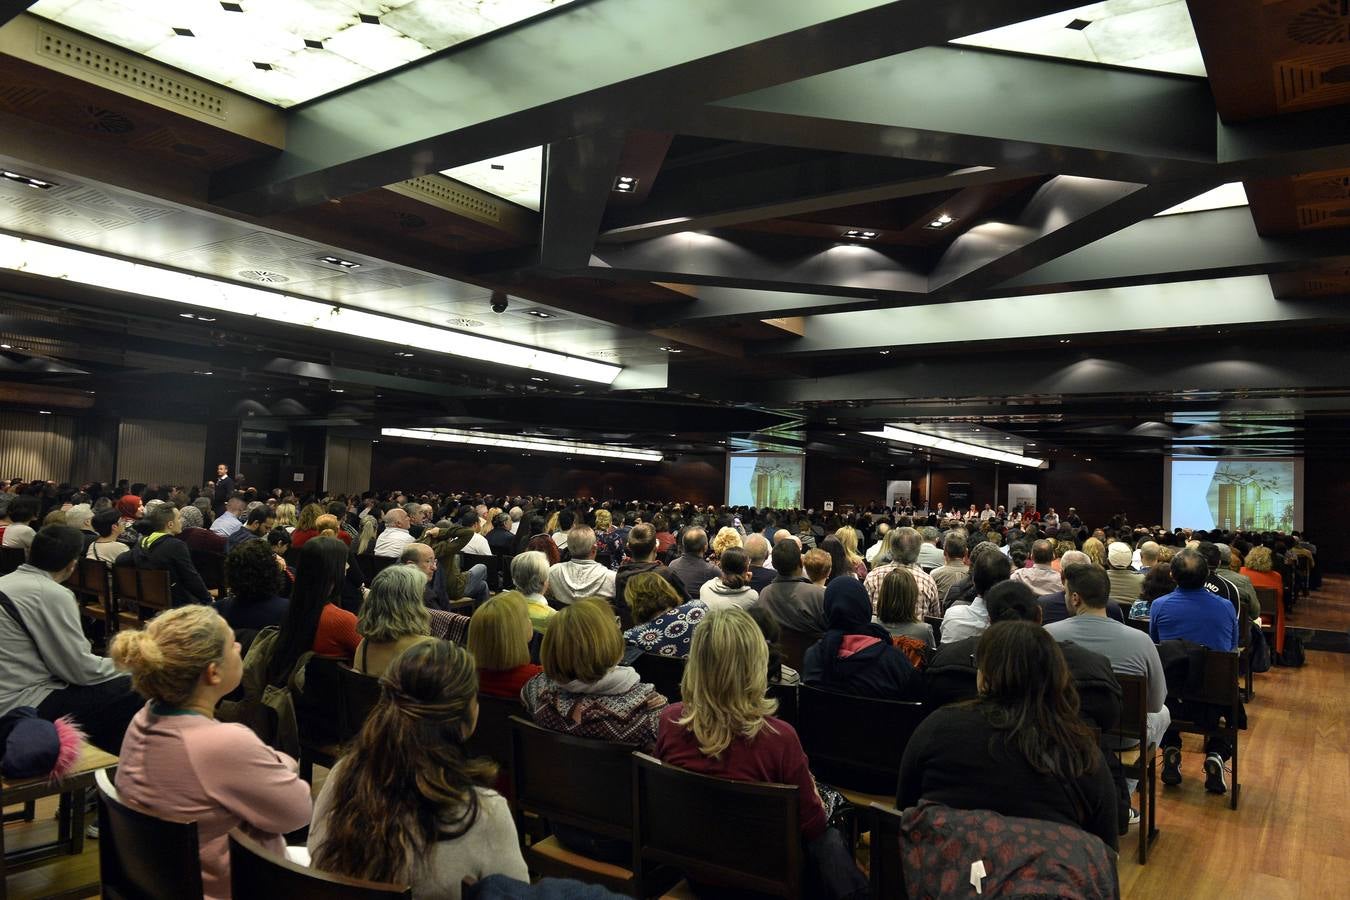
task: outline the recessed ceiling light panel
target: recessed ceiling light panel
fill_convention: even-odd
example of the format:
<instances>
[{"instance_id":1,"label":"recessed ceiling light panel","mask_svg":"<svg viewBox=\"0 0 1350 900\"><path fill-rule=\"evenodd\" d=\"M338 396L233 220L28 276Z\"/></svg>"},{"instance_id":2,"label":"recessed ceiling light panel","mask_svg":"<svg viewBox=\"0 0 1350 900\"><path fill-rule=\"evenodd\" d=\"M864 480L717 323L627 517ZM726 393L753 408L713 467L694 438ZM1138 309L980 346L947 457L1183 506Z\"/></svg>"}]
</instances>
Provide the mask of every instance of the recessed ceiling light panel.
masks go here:
<instances>
[{"instance_id":1,"label":"recessed ceiling light panel","mask_svg":"<svg viewBox=\"0 0 1350 900\"><path fill-rule=\"evenodd\" d=\"M650 462L659 462L664 458L661 452L609 445L595 444L553 438L544 439L521 435L496 434L487 432L444 428L413 429L383 428L380 433L385 437L397 437L423 441L504 448L537 452L571 454L601 458L605 460L612 458Z\"/></svg>"}]
</instances>

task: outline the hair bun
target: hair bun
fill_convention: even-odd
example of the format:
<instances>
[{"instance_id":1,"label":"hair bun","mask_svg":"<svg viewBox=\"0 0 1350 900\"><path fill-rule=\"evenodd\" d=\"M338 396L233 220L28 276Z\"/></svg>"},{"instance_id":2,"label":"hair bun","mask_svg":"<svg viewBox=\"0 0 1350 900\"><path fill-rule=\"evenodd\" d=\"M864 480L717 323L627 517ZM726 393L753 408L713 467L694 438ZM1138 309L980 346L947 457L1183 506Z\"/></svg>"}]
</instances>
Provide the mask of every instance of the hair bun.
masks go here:
<instances>
[{"instance_id":1,"label":"hair bun","mask_svg":"<svg viewBox=\"0 0 1350 900\"><path fill-rule=\"evenodd\" d=\"M161 668L164 662L164 655L157 643L145 629L122 631L115 637L111 650L111 656L116 664L120 667L136 673L141 673Z\"/></svg>"}]
</instances>

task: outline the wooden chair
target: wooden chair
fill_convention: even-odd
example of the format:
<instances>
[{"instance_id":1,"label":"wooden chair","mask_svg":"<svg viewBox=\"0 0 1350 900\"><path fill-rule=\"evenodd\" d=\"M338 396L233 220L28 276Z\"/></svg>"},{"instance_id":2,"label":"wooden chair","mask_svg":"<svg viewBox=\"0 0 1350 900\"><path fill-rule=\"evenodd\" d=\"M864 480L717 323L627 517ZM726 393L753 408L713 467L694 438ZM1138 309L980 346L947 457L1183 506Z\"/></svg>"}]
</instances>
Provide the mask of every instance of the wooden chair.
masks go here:
<instances>
[{"instance_id":1,"label":"wooden chair","mask_svg":"<svg viewBox=\"0 0 1350 900\"><path fill-rule=\"evenodd\" d=\"M229 833L230 866L233 897L239 900L284 896L288 900L391 900L395 898L412 899L412 887L368 881L323 872L275 855L238 828Z\"/></svg>"},{"instance_id":2,"label":"wooden chair","mask_svg":"<svg viewBox=\"0 0 1350 900\"><path fill-rule=\"evenodd\" d=\"M113 566L114 584L119 607L124 615L118 627L132 626L137 627L173 605L169 573L165 570L144 569L123 565Z\"/></svg>"},{"instance_id":3,"label":"wooden chair","mask_svg":"<svg viewBox=\"0 0 1350 900\"><path fill-rule=\"evenodd\" d=\"M3 817L5 822L34 819L36 800L55 795L59 795L56 840L18 850L5 850L5 828L0 825L0 900L6 896L6 879L8 875L29 869L67 855L79 855L84 850L86 798L94 787L96 775L106 768L117 764L118 758L86 743L75 766L60 782L53 783L45 776L23 779L0 778L0 807L22 804L24 812ZM89 894L97 890L97 883L87 885Z\"/></svg>"},{"instance_id":4,"label":"wooden chair","mask_svg":"<svg viewBox=\"0 0 1350 900\"><path fill-rule=\"evenodd\" d=\"M923 621L932 627L934 638L935 646L940 644L941 640L941 631L943 618L939 616L925 616Z\"/></svg>"},{"instance_id":5,"label":"wooden chair","mask_svg":"<svg viewBox=\"0 0 1350 900\"><path fill-rule=\"evenodd\" d=\"M339 672L340 660L329 657L313 656L305 666L303 691L294 699L300 743L299 774L306 781L312 783L315 763L331 768L341 754L343 702Z\"/></svg>"},{"instance_id":6,"label":"wooden chair","mask_svg":"<svg viewBox=\"0 0 1350 900\"><path fill-rule=\"evenodd\" d=\"M902 812L887 804L873 803L867 809L870 819L870 869L871 895L875 898L903 898L908 896L905 886L904 871L900 847Z\"/></svg>"},{"instance_id":7,"label":"wooden chair","mask_svg":"<svg viewBox=\"0 0 1350 900\"><path fill-rule=\"evenodd\" d=\"M1232 784L1230 788L1230 809L1237 810L1240 790L1239 769L1239 729L1237 725L1241 704L1238 679L1239 656L1237 652L1216 651L1205 649L1203 653L1202 671L1199 678L1191 678L1187 681L1198 686L1182 698L1185 704L1200 703L1219 708L1224 718L1224 724L1209 725L1197 720L1173 717L1171 725L1180 732L1198 734L1207 737L1225 737L1230 741L1232 749L1231 765L1232 771Z\"/></svg>"},{"instance_id":8,"label":"wooden chair","mask_svg":"<svg viewBox=\"0 0 1350 900\"><path fill-rule=\"evenodd\" d=\"M796 727L798 720L798 685L770 682L767 686L766 696L777 700L779 704L776 717Z\"/></svg>"},{"instance_id":9,"label":"wooden chair","mask_svg":"<svg viewBox=\"0 0 1350 900\"><path fill-rule=\"evenodd\" d=\"M26 552L21 548L6 548L0 547L0 575L5 575L13 572L26 561Z\"/></svg>"},{"instance_id":10,"label":"wooden chair","mask_svg":"<svg viewBox=\"0 0 1350 900\"><path fill-rule=\"evenodd\" d=\"M1156 824L1157 745L1148 741L1148 710L1149 688L1147 676L1118 674L1117 678L1122 690L1122 713L1117 727L1106 734L1136 742L1136 746L1130 749L1116 751L1126 777L1140 781L1140 791L1138 860L1141 866L1146 864L1149 847L1159 834Z\"/></svg>"},{"instance_id":11,"label":"wooden chair","mask_svg":"<svg viewBox=\"0 0 1350 900\"><path fill-rule=\"evenodd\" d=\"M504 775L509 775L512 763L512 741L510 720L512 716L522 715L525 711L518 698L503 698L479 693L479 713L477 727L467 743L470 755L487 757L498 763Z\"/></svg>"},{"instance_id":12,"label":"wooden chair","mask_svg":"<svg viewBox=\"0 0 1350 900\"><path fill-rule=\"evenodd\" d=\"M514 558L514 554L510 553L496 553L498 569L500 577L501 590L506 591L514 590L514 584L511 573L511 564Z\"/></svg>"},{"instance_id":13,"label":"wooden chair","mask_svg":"<svg viewBox=\"0 0 1350 900\"><path fill-rule=\"evenodd\" d=\"M1255 590L1258 598L1263 624L1270 626L1273 639L1273 649L1277 652L1283 652L1285 628L1284 606L1279 594L1274 588L1258 587Z\"/></svg>"},{"instance_id":14,"label":"wooden chair","mask_svg":"<svg viewBox=\"0 0 1350 900\"><path fill-rule=\"evenodd\" d=\"M103 896L112 900L194 900L203 896L197 823L167 820L135 810L123 804L106 770L100 770L96 777L100 797L99 812L99 856Z\"/></svg>"},{"instance_id":15,"label":"wooden chair","mask_svg":"<svg viewBox=\"0 0 1350 900\"><path fill-rule=\"evenodd\" d=\"M561 824L627 843L633 840L633 803L632 746L567 735L541 728L517 715L510 718L512 745L512 776L517 820L522 835L527 829L526 815L535 815L555 824ZM633 868L588 857L568 849L553 835L522 848L531 870L547 877L575 878L633 896L650 896L673 884L676 879L668 871L652 870L648 883L639 882Z\"/></svg>"},{"instance_id":16,"label":"wooden chair","mask_svg":"<svg viewBox=\"0 0 1350 900\"><path fill-rule=\"evenodd\" d=\"M81 606L81 613L88 618L104 624L106 640L110 642L117 629L119 619L112 587L112 576L108 566L99 559L81 558L72 580L74 584L72 587Z\"/></svg>"},{"instance_id":17,"label":"wooden chair","mask_svg":"<svg viewBox=\"0 0 1350 900\"><path fill-rule=\"evenodd\" d=\"M486 582L490 593L500 593L500 558L496 555L485 555L464 553L460 552L459 557L460 571L466 572L474 565L483 564L486 570Z\"/></svg>"},{"instance_id":18,"label":"wooden chair","mask_svg":"<svg viewBox=\"0 0 1350 900\"><path fill-rule=\"evenodd\" d=\"M909 740L928 712L922 703L859 697L803 685L798 688L799 702L797 728L803 748L810 760L812 772L822 781L838 789L860 807L894 797L897 788L900 761Z\"/></svg>"},{"instance_id":19,"label":"wooden chair","mask_svg":"<svg viewBox=\"0 0 1350 900\"><path fill-rule=\"evenodd\" d=\"M820 639L821 634L817 632L804 632L782 626L780 635L779 644L783 654L783 662L792 668L801 671L806 650Z\"/></svg>"},{"instance_id":20,"label":"wooden chair","mask_svg":"<svg viewBox=\"0 0 1350 900\"><path fill-rule=\"evenodd\" d=\"M634 753L634 868L637 878L646 878L651 863L672 866L690 879L735 889L761 892L795 900L803 895L802 856L797 786L734 781L700 774L667 765L647 754Z\"/></svg>"},{"instance_id":21,"label":"wooden chair","mask_svg":"<svg viewBox=\"0 0 1350 900\"><path fill-rule=\"evenodd\" d=\"M380 679L370 675L358 672L342 661L337 667L339 699L342 713L339 730L340 741L345 744L355 738L363 726L366 719L379 701L381 694Z\"/></svg>"},{"instance_id":22,"label":"wooden chair","mask_svg":"<svg viewBox=\"0 0 1350 900\"><path fill-rule=\"evenodd\" d=\"M642 681L652 683L658 691L673 703L681 700L681 681L687 662L686 657L669 656L653 653L641 653L633 664Z\"/></svg>"},{"instance_id":23,"label":"wooden chair","mask_svg":"<svg viewBox=\"0 0 1350 900\"><path fill-rule=\"evenodd\" d=\"M224 563L225 555L220 553L203 550L193 550L190 555L193 564L208 589L215 589L223 595L226 589L226 584Z\"/></svg>"}]
</instances>

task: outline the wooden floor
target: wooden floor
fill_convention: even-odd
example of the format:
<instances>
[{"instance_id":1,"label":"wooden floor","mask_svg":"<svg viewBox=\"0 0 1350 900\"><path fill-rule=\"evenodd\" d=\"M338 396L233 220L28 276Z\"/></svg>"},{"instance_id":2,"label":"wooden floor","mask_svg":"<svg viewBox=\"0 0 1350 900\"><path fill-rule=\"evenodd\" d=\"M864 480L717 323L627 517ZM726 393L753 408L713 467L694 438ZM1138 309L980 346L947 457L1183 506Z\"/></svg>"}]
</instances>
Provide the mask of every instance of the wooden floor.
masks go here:
<instances>
[{"instance_id":1,"label":"wooden floor","mask_svg":"<svg viewBox=\"0 0 1350 900\"><path fill-rule=\"evenodd\" d=\"M1309 597L1301 600L1289 621L1292 627L1344 632L1350 631L1350 577L1342 575L1328 575L1323 580L1321 587Z\"/></svg>"},{"instance_id":2,"label":"wooden floor","mask_svg":"<svg viewBox=\"0 0 1350 900\"><path fill-rule=\"evenodd\" d=\"M1276 669L1256 677L1256 698L1248 705L1249 727L1240 737L1242 791L1238 811L1229 810L1227 798L1204 793L1199 742L1187 742L1183 766L1184 784L1173 789L1159 785L1158 825L1161 831L1145 867L1136 864L1134 830L1121 843L1120 878L1124 897L1139 900L1161 898L1303 900L1350 897L1350 729L1345 706L1350 686L1350 654L1310 652L1306 668ZM88 881L97 869L97 841L89 841L84 855L10 877L8 885L11 900L45 897ZM9 825L5 840L12 846L55 829L53 800L40 804L37 825Z\"/></svg>"}]
</instances>

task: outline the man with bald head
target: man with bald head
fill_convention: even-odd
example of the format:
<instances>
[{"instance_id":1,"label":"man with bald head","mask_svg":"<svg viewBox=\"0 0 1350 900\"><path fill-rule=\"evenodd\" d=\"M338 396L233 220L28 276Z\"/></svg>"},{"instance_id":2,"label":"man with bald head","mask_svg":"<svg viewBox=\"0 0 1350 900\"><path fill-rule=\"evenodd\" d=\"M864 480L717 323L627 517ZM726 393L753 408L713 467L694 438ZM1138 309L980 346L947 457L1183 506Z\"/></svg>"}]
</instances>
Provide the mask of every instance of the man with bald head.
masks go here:
<instances>
[{"instance_id":1,"label":"man with bald head","mask_svg":"<svg viewBox=\"0 0 1350 900\"><path fill-rule=\"evenodd\" d=\"M1038 598L1043 610L1042 623L1046 625L1069 619L1073 615L1067 607L1066 590L1062 588L1056 592ZM1063 573L1072 565L1091 564L1091 560L1083 551L1073 550L1064 553L1061 559L1061 582L1066 577ZM1106 605L1106 613L1108 617L1124 625L1125 619L1125 611L1117 602L1109 601Z\"/></svg>"},{"instance_id":2,"label":"man with bald head","mask_svg":"<svg viewBox=\"0 0 1350 900\"><path fill-rule=\"evenodd\" d=\"M1040 598L1057 592L1063 593L1061 577L1052 567L1054 547L1051 541L1044 539L1038 539L1033 542L1031 549L1031 557L1033 564L1030 568L1015 569L1010 580L1027 584Z\"/></svg>"},{"instance_id":3,"label":"man with bald head","mask_svg":"<svg viewBox=\"0 0 1350 900\"><path fill-rule=\"evenodd\" d=\"M747 536L744 540L744 547L750 566L751 582L750 587L759 594L776 578L778 573L772 566L766 565L770 552L770 546L762 534L757 533Z\"/></svg>"},{"instance_id":4,"label":"man with bald head","mask_svg":"<svg viewBox=\"0 0 1350 900\"><path fill-rule=\"evenodd\" d=\"M377 540L373 553L378 557L398 558L409 543L415 540L410 531L411 521L408 513L403 507L394 507L383 515L384 529Z\"/></svg>"}]
</instances>

